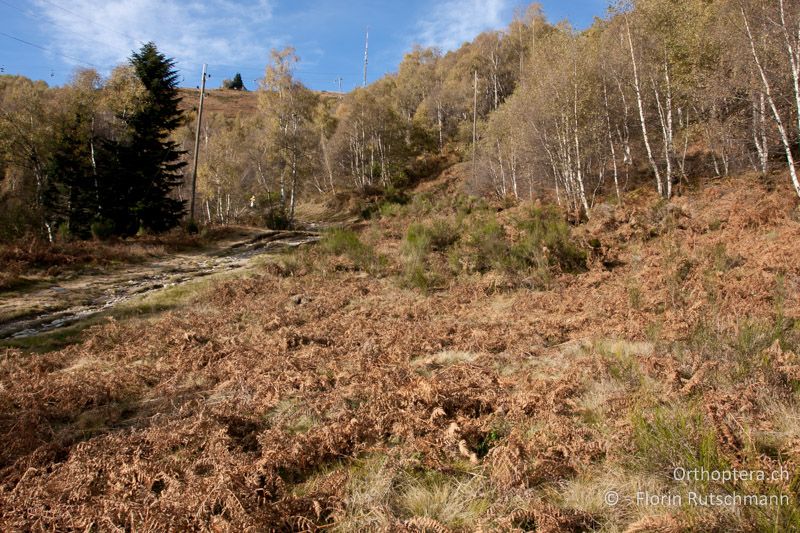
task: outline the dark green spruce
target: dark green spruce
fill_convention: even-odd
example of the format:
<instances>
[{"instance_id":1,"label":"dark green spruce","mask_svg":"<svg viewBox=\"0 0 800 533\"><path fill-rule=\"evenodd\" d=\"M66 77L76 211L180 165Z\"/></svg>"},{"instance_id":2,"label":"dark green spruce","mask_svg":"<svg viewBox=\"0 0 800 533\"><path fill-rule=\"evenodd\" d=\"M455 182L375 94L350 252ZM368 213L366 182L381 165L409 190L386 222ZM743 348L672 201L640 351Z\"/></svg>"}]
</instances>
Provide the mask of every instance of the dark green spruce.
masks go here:
<instances>
[{"instance_id":1,"label":"dark green spruce","mask_svg":"<svg viewBox=\"0 0 800 533\"><path fill-rule=\"evenodd\" d=\"M183 177L182 170L186 163L183 158L184 153L169 135L181 125L183 116L179 108L180 99L177 88L178 75L173 61L159 52L154 43L148 43L132 55L131 64L146 91L145 103L136 112L125 120L129 129L129 138L106 147L109 157L105 181L114 187L105 190L107 211L104 215L113 221L117 233L128 235L141 231L160 232L176 226L185 213L185 203L172 197L173 190L181 184Z\"/></svg>"}]
</instances>

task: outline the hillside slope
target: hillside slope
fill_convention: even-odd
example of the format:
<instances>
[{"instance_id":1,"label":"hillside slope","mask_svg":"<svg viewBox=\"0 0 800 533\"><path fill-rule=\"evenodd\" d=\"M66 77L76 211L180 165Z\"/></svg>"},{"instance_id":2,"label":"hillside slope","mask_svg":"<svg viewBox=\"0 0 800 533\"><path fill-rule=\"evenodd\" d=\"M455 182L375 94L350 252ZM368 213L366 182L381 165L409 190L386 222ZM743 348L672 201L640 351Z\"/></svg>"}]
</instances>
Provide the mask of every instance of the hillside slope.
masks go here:
<instances>
[{"instance_id":1,"label":"hillside slope","mask_svg":"<svg viewBox=\"0 0 800 533\"><path fill-rule=\"evenodd\" d=\"M257 112L259 93L255 91L240 91L220 89L207 89L203 112L220 114L227 118L234 118L238 116L247 116ZM182 110L196 112L199 105L199 89L179 89L179 93L182 99L180 106ZM322 91L317 93L323 98L330 99L338 99L338 94Z\"/></svg>"},{"instance_id":2,"label":"hillside slope","mask_svg":"<svg viewBox=\"0 0 800 533\"><path fill-rule=\"evenodd\" d=\"M204 112L221 114L226 117L233 118L239 115L245 116L253 113L258 110L258 93L251 91L240 91L218 89L214 90L207 90L204 106ZM199 89L180 89L179 92L182 98L181 104L181 108L186 111L196 111L199 104Z\"/></svg>"},{"instance_id":3,"label":"hillside slope","mask_svg":"<svg viewBox=\"0 0 800 533\"><path fill-rule=\"evenodd\" d=\"M346 232L331 232L318 248L299 251L266 265L255 278L225 282L196 298L192 306L144 323L112 323L94 328L82 344L37 357L7 349L0 360L2 528L88 528L91 524L136 529L294 530L472 531L476 530L601 531L775 531L796 528L800 514L793 477L773 481L689 482L674 479L673 468L744 469L795 472L800 458L799 346L800 214L788 189L766 190L761 181L741 177L665 203L649 192L632 193L622 206L600 205L590 223L571 229L568 246L558 224L528 205L499 210L465 197L420 191L405 205L385 204L359 239ZM786 504L732 508L636 504L637 490L655 494L722 493L789 495ZM520 250L531 226L548 235L539 258L561 258L550 267L493 264L503 239L502 227L512 250ZM431 241L427 255L414 256L420 222L430 229L450 224L454 234ZM565 257L586 257L586 266L567 272ZM418 265L427 284L412 285ZM608 505L611 492L621 497L617 505ZM482 273L468 266L486 260Z\"/></svg>"}]
</instances>

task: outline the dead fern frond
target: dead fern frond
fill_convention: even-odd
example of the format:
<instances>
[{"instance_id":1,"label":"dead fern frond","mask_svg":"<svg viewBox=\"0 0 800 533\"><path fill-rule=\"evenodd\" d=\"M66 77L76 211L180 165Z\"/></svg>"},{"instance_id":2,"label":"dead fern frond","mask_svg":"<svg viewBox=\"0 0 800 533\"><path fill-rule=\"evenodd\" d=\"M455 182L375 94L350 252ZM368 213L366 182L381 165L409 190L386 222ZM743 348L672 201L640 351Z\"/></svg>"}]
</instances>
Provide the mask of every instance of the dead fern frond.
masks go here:
<instances>
[{"instance_id":1,"label":"dead fern frond","mask_svg":"<svg viewBox=\"0 0 800 533\"><path fill-rule=\"evenodd\" d=\"M409 532L420 533L450 533L451 529L437 521L429 517L414 517L404 521L403 525L407 528Z\"/></svg>"},{"instance_id":2,"label":"dead fern frond","mask_svg":"<svg viewBox=\"0 0 800 533\"><path fill-rule=\"evenodd\" d=\"M666 515L648 516L641 519L628 526L624 533L681 533L685 531L685 524L674 516L668 514Z\"/></svg>"}]
</instances>

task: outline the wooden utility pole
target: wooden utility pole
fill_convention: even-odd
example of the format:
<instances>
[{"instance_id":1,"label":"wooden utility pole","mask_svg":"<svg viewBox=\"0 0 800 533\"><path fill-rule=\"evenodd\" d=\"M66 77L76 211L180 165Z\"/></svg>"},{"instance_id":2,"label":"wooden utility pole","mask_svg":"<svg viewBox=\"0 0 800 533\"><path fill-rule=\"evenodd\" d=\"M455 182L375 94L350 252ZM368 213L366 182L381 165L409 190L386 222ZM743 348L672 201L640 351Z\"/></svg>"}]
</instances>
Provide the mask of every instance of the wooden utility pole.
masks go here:
<instances>
[{"instance_id":1,"label":"wooden utility pole","mask_svg":"<svg viewBox=\"0 0 800 533\"><path fill-rule=\"evenodd\" d=\"M476 157L477 125L477 71L474 71L474 80L473 125L473 143L472 166L473 184L477 183L476 182Z\"/></svg>"},{"instance_id":2,"label":"wooden utility pole","mask_svg":"<svg viewBox=\"0 0 800 533\"><path fill-rule=\"evenodd\" d=\"M207 75L206 74L207 64L203 64L202 75L200 90L200 98L197 121L196 132L193 161L192 184L190 206L190 220L195 221L195 203L199 149L200 136L202 119L204 103L205 87Z\"/></svg>"},{"instance_id":3,"label":"wooden utility pole","mask_svg":"<svg viewBox=\"0 0 800 533\"><path fill-rule=\"evenodd\" d=\"M364 61L363 76L363 86L366 87L367 85L367 80L368 58L368 53L369 31L368 27L366 32L365 51Z\"/></svg>"}]
</instances>

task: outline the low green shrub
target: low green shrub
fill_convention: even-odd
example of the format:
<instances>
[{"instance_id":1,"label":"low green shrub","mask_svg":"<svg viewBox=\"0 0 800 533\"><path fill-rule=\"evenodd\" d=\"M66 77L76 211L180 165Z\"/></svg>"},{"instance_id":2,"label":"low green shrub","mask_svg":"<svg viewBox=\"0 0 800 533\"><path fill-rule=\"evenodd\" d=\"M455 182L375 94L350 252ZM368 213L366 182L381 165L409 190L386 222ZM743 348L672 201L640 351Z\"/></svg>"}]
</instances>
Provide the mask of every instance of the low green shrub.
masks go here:
<instances>
[{"instance_id":1,"label":"low green shrub","mask_svg":"<svg viewBox=\"0 0 800 533\"><path fill-rule=\"evenodd\" d=\"M459 194L452 199L452 207L455 211L458 217L462 219L472 214L489 211L489 207L485 199L469 195Z\"/></svg>"},{"instance_id":2,"label":"low green shrub","mask_svg":"<svg viewBox=\"0 0 800 533\"><path fill-rule=\"evenodd\" d=\"M667 473L678 466L686 469L703 468L707 470L720 470L726 468L726 461L719 452L715 433L704 421L701 415L677 406L670 407L658 407L650 412L634 411L632 415L633 440L635 447L635 463L644 470Z\"/></svg>"},{"instance_id":3,"label":"low green shrub","mask_svg":"<svg viewBox=\"0 0 800 533\"><path fill-rule=\"evenodd\" d=\"M446 219L436 219L429 225L418 223L412 223L408 228L404 243L404 249L407 251L415 251L423 254L433 251L443 251L459 240L460 236L458 227Z\"/></svg>"},{"instance_id":4,"label":"low green shrub","mask_svg":"<svg viewBox=\"0 0 800 533\"><path fill-rule=\"evenodd\" d=\"M385 263L385 259L376 253L374 249L360 240L359 236L351 230L339 228L334 228L325 232L320 242L320 248L325 252L332 255L338 255L347 257L354 263L357 268L372 273L376 273L380 271Z\"/></svg>"},{"instance_id":5,"label":"low green shrub","mask_svg":"<svg viewBox=\"0 0 800 533\"><path fill-rule=\"evenodd\" d=\"M429 225L414 223L409 226L403 244L402 249L405 262L404 271L404 281L406 285L426 290L438 281L438 276L430 268L429 254L435 251L444 251L459 239L459 232L456 225L445 219L438 219Z\"/></svg>"},{"instance_id":6,"label":"low green shrub","mask_svg":"<svg viewBox=\"0 0 800 533\"><path fill-rule=\"evenodd\" d=\"M509 257L509 245L505 230L494 217L490 218L482 218L473 222L467 232L466 239L466 262L470 270L483 273L495 268L503 268L503 264Z\"/></svg>"},{"instance_id":7,"label":"low green shrub","mask_svg":"<svg viewBox=\"0 0 800 533\"><path fill-rule=\"evenodd\" d=\"M415 288L425 292L431 290L440 279L424 265L411 263L406 265L403 272L402 285L408 288Z\"/></svg>"},{"instance_id":8,"label":"low green shrub","mask_svg":"<svg viewBox=\"0 0 800 533\"><path fill-rule=\"evenodd\" d=\"M200 231L200 227L196 221L191 219L186 222L185 226L185 230L188 234L193 235L197 235Z\"/></svg>"},{"instance_id":9,"label":"low green shrub","mask_svg":"<svg viewBox=\"0 0 800 533\"><path fill-rule=\"evenodd\" d=\"M466 227L460 245L449 253L450 266L456 273L462 270L483 273L493 270L512 275L524 274L527 283L537 286L548 286L554 272L578 273L586 269L587 254L572 241L569 227L556 209L531 208L524 217L514 223L513 239L494 214L478 207L475 215L469 216L462 214L457 215L457 220ZM443 238L448 236L450 232L442 231Z\"/></svg>"},{"instance_id":10,"label":"low green shrub","mask_svg":"<svg viewBox=\"0 0 800 533\"><path fill-rule=\"evenodd\" d=\"M58 225L57 232L57 237L60 242L69 242L72 238L72 234L70 230L69 223L63 222Z\"/></svg>"},{"instance_id":11,"label":"low green shrub","mask_svg":"<svg viewBox=\"0 0 800 533\"><path fill-rule=\"evenodd\" d=\"M391 202L385 202L380 205L379 211L382 218L389 218L394 217L399 215L403 212L404 206L400 204Z\"/></svg>"},{"instance_id":12,"label":"low green shrub","mask_svg":"<svg viewBox=\"0 0 800 533\"><path fill-rule=\"evenodd\" d=\"M289 229L291 225L291 220L289 215L283 207L279 205L271 207L265 209L262 216L264 226L269 229L278 230Z\"/></svg>"},{"instance_id":13,"label":"low green shrub","mask_svg":"<svg viewBox=\"0 0 800 533\"><path fill-rule=\"evenodd\" d=\"M570 273L583 272L586 268L587 253L572 242L569 227L555 208L534 208L530 210L526 219L517 222L518 229L522 231L523 237L514 249L519 260L532 266L540 267L545 265L558 268L562 271Z\"/></svg>"},{"instance_id":14,"label":"low green shrub","mask_svg":"<svg viewBox=\"0 0 800 533\"><path fill-rule=\"evenodd\" d=\"M425 257L430 250L431 246L431 237L426 226L420 223L412 223L408 228L403 244L403 251L405 256Z\"/></svg>"},{"instance_id":15,"label":"low green shrub","mask_svg":"<svg viewBox=\"0 0 800 533\"><path fill-rule=\"evenodd\" d=\"M422 193L413 196L412 200L407 205L409 214L415 217L421 217L429 215L435 211L435 206L431 195L427 193Z\"/></svg>"},{"instance_id":16,"label":"low green shrub","mask_svg":"<svg viewBox=\"0 0 800 533\"><path fill-rule=\"evenodd\" d=\"M459 226L446 219L436 219L427 229L430 239L430 245L433 250L438 251L444 251L459 240L460 236Z\"/></svg>"},{"instance_id":17,"label":"low green shrub","mask_svg":"<svg viewBox=\"0 0 800 533\"><path fill-rule=\"evenodd\" d=\"M383 194L384 198L384 202L389 203L404 205L408 204L410 199L405 191L394 186L391 185L385 189Z\"/></svg>"},{"instance_id":18,"label":"low green shrub","mask_svg":"<svg viewBox=\"0 0 800 533\"><path fill-rule=\"evenodd\" d=\"M106 240L110 238L114 235L115 226L112 220L105 219L99 219L92 223L90 227L93 238L97 240Z\"/></svg>"}]
</instances>

